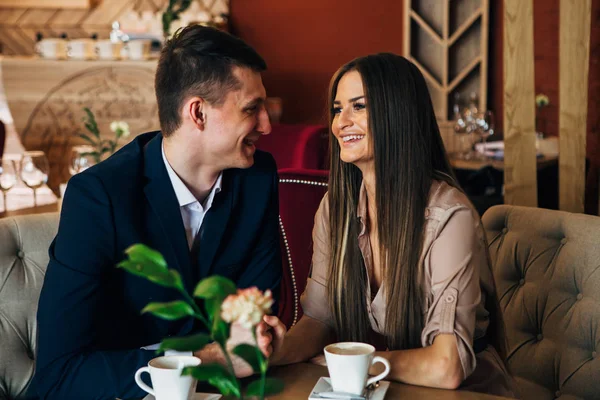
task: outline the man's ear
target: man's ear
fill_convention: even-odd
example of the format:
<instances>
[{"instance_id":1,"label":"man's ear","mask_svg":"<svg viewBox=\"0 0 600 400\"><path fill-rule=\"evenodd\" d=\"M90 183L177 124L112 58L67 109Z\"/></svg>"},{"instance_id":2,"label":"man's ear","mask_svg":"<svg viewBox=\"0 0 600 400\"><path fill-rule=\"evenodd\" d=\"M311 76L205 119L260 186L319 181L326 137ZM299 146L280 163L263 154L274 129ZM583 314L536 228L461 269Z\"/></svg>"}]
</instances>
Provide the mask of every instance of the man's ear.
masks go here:
<instances>
[{"instance_id":1,"label":"man's ear","mask_svg":"<svg viewBox=\"0 0 600 400\"><path fill-rule=\"evenodd\" d=\"M206 121L206 113L205 115L206 108L206 104L205 100L199 97L193 97L187 101L184 112L185 111L186 116L194 123L199 130L204 130Z\"/></svg>"}]
</instances>

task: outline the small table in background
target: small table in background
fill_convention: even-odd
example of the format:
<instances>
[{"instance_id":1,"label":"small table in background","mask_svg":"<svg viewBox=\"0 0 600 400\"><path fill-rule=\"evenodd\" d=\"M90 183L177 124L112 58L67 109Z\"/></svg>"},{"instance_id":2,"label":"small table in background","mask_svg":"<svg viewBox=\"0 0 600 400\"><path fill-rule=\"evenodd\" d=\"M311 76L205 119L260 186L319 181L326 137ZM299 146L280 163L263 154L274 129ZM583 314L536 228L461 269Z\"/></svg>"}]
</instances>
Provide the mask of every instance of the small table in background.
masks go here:
<instances>
[{"instance_id":1,"label":"small table in background","mask_svg":"<svg viewBox=\"0 0 600 400\"><path fill-rule=\"evenodd\" d=\"M502 160L491 159L487 160L466 160L458 158L450 154L449 159L451 166L455 169L476 171L488 166L497 170L504 171L504 161ZM549 166L556 165L558 162L558 156L542 156L537 158L537 170L543 169Z\"/></svg>"}]
</instances>

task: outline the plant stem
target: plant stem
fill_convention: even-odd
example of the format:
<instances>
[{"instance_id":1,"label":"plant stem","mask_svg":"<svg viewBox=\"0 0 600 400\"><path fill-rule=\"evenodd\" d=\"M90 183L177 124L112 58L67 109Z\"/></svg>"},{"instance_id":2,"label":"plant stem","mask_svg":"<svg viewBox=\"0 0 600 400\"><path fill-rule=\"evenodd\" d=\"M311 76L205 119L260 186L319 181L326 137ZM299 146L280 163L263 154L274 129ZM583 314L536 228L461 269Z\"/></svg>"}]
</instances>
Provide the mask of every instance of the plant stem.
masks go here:
<instances>
[{"instance_id":1,"label":"plant stem","mask_svg":"<svg viewBox=\"0 0 600 400\"><path fill-rule=\"evenodd\" d=\"M253 327L253 336L256 344L255 348L260 365L261 380L260 389L260 400L264 400L265 393L266 379L267 363L266 359L260 350L257 339L256 334L256 327Z\"/></svg>"},{"instance_id":2,"label":"plant stem","mask_svg":"<svg viewBox=\"0 0 600 400\"><path fill-rule=\"evenodd\" d=\"M185 289L180 290L186 301L190 304L195 313L194 317L198 319L210 330L211 326L208 321L203 315L200 309L197 305L194 300Z\"/></svg>"},{"instance_id":3,"label":"plant stem","mask_svg":"<svg viewBox=\"0 0 600 400\"><path fill-rule=\"evenodd\" d=\"M228 367L230 372L234 378L235 378L235 372L228 352L225 346L220 343L219 343ZM236 377L234 380L238 390L241 393L242 392L240 386L239 381Z\"/></svg>"}]
</instances>

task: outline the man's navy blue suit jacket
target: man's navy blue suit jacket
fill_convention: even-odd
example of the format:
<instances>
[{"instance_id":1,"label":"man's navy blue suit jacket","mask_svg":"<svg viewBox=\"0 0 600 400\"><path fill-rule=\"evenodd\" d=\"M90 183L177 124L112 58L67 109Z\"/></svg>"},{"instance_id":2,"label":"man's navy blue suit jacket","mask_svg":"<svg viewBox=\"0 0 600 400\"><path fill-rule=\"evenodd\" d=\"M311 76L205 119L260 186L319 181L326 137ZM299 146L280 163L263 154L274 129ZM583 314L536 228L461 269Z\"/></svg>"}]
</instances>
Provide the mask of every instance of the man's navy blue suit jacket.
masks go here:
<instances>
[{"instance_id":1,"label":"man's navy blue suit jacket","mask_svg":"<svg viewBox=\"0 0 600 400\"><path fill-rule=\"evenodd\" d=\"M140 398L146 396L133 380L135 371L157 355L154 351L139 349L143 346L159 343L164 337L185 335L192 331L193 320L166 321L140 312L149 302L165 302L182 299L176 291L154 284L114 266L124 258L124 250L136 243L143 243L161 252L170 267L179 271L190 294L200 279L215 274L230 278L240 287L258 286L261 290L270 289L277 298L282 270L278 231L278 182L275 162L271 154L256 151L254 165L248 169L231 169L223 172L222 186L204 220L198 262L191 259L179 205L162 158L160 133L154 132L139 136L107 160L71 178L64 198L58 232L49 250L50 258L38 308L38 357L33 387L42 399L91 399Z\"/></svg>"}]
</instances>

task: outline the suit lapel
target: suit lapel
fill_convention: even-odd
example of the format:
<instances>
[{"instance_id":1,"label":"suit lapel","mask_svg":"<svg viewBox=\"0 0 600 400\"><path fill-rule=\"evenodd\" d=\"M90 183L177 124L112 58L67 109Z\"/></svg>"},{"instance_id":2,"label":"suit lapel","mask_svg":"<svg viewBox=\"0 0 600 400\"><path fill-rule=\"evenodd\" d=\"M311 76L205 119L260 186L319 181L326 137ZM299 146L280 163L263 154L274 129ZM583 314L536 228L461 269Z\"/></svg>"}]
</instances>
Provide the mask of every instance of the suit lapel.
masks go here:
<instances>
[{"instance_id":1,"label":"suit lapel","mask_svg":"<svg viewBox=\"0 0 600 400\"><path fill-rule=\"evenodd\" d=\"M187 290L191 292L195 284L190 266L189 249L182 219L178 200L173 188L162 158L162 136L159 134L145 146L145 174L149 180L144 189L146 197L156 217L163 232L161 240L168 243L164 246L169 253L164 255L170 267L178 270L181 274ZM171 264L174 260L176 265Z\"/></svg>"},{"instance_id":2,"label":"suit lapel","mask_svg":"<svg viewBox=\"0 0 600 400\"><path fill-rule=\"evenodd\" d=\"M200 278L207 277L212 271L212 265L216 254L219 249L223 236L228 224L235 202L237 190L237 182L235 170L226 170L223 174L223 180L222 191L216 196L210 209L205 216L202 229L203 233L200 244L199 258Z\"/></svg>"}]
</instances>

